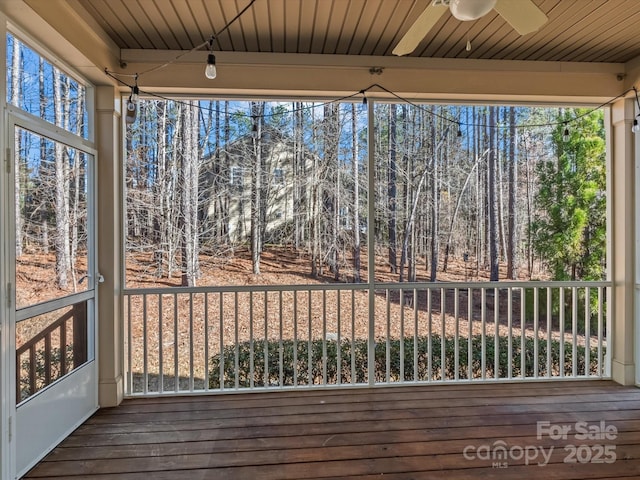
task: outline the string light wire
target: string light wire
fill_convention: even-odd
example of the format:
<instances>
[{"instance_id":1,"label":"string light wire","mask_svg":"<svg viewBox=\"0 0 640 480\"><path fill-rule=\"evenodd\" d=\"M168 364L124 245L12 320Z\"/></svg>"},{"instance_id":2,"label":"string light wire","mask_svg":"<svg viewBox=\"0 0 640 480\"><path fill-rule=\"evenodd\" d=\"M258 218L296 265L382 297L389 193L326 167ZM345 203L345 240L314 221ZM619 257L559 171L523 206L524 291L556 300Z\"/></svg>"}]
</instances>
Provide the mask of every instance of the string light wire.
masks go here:
<instances>
[{"instance_id":1,"label":"string light wire","mask_svg":"<svg viewBox=\"0 0 640 480\"><path fill-rule=\"evenodd\" d=\"M638 97L638 92L635 85L616 96L569 119L543 123L539 123L508 125L499 124L491 125L484 123L466 123L454 118L431 110L420 104L403 97L379 84L375 83L366 88L342 97L320 102L313 102L312 105L289 109L285 112L267 113L260 116L266 118L277 115L288 114L315 109L349 100L357 97L367 99L366 95L370 90L378 89L404 103L426 113L431 116L456 125L459 131L464 127L492 128L497 129L515 128L519 129L553 127L560 125L567 127L578 120L587 116L598 110L607 106L634 91L640 110L640 101ZM185 105L189 102L148 91L139 90L140 94L166 101L170 101ZM121 79L115 73L105 69L105 74L124 86L130 89L134 87ZM196 105L199 109L211 112L216 111L208 106ZM252 117L252 115L237 112L232 115Z\"/></svg>"},{"instance_id":2,"label":"string light wire","mask_svg":"<svg viewBox=\"0 0 640 480\"><path fill-rule=\"evenodd\" d=\"M208 46L210 51L214 41L218 36L224 32L239 19L248 10L252 7L256 0L250 0L248 4L241 10L217 32L211 35L209 39L187 51L185 51L179 54L171 60L163 64L155 66L141 72L133 74L114 72L108 72L112 76L135 78L160 70L176 62L185 56L202 49Z\"/></svg>"}]
</instances>

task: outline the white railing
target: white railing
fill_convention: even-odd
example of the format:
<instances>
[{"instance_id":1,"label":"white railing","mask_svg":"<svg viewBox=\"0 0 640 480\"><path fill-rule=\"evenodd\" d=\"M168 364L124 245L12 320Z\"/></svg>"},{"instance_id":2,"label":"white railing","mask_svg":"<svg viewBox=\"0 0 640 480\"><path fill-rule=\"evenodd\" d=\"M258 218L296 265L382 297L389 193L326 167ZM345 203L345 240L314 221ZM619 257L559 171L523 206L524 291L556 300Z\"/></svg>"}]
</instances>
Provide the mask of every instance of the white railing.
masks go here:
<instances>
[{"instance_id":1,"label":"white railing","mask_svg":"<svg viewBox=\"0 0 640 480\"><path fill-rule=\"evenodd\" d=\"M608 282L487 282L479 283L433 283L345 284L135 289L125 291L126 393L130 395L329 386L345 386L427 382L466 382L593 378L609 378L610 372L606 302Z\"/></svg>"}]
</instances>

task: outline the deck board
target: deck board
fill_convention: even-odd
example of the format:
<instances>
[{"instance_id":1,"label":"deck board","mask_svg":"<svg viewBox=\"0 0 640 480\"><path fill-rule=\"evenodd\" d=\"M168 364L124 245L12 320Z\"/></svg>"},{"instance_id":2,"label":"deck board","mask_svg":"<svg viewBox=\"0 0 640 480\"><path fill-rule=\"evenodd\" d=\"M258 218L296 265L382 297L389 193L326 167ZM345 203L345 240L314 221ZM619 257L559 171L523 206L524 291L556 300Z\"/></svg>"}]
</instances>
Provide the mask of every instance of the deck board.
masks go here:
<instances>
[{"instance_id":1,"label":"deck board","mask_svg":"<svg viewBox=\"0 0 640 480\"><path fill-rule=\"evenodd\" d=\"M548 383L413 386L366 389L362 388L240 394L126 399L120 407L100 410L34 468L25 478L124 479L300 479L367 479L407 480L451 478L460 479L587 479L640 478L640 389L599 381ZM566 439L537 438L538 421L575 428L576 422L586 422L592 428L601 422L618 430L614 438L576 438L573 430ZM549 456L543 467L536 464L541 455L529 462L514 455L501 464L489 458L465 459L465 448L491 447L500 441L516 453L526 448L544 449ZM616 457L614 462L565 463L573 443L585 454L596 455L600 445L609 445Z\"/></svg>"}]
</instances>

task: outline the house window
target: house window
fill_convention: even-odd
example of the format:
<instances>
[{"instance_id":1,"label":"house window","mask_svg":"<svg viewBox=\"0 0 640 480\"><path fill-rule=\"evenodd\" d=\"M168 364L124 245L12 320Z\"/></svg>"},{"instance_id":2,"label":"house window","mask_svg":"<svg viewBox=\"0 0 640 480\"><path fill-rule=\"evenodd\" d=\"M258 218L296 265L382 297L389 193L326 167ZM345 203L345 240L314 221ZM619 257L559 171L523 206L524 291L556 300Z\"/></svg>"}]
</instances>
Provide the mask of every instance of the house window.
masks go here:
<instances>
[{"instance_id":1,"label":"house window","mask_svg":"<svg viewBox=\"0 0 640 480\"><path fill-rule=\"evenodd\" d=\"M244 172L242 167L236 166L232 166L230 170L230 179L229 181L230 185L237 187L242 187L243 183Z\"/></svg>"},{"instance_id":2,"label":"house window","mask_svg":"<svg viewBox=\"0 0 640 480\"><path fill-rule=\"evenodd\" d=\"M284 170L281 168L275 168L273 171L273 180L275 185L284 185L285 181L284 176Z\"/></svg>"}]
</instances>

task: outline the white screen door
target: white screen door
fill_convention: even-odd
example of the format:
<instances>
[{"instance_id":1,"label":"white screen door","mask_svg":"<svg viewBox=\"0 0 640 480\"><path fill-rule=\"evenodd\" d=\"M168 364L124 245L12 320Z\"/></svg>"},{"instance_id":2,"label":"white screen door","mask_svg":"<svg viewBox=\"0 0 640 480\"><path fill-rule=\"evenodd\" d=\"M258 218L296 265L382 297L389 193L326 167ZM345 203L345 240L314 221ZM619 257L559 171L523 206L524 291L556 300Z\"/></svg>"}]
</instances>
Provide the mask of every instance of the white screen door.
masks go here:
<instances>
[{"instance_id":1,"label":"white screen door","mask_svg":"<svg viewBox=\"0 0 640 480\"><path fill-rule=\"evenodd\" d=\"M15 458L15 473L18 477L26 473L35 463L97 409L97 373L94 352L96 291L95 287L94 182L94 153L74 136L61 131L55 132L36 119L11 115L9 126L12 163L7 178L9 233L11 244L9 278L13 286L13 301L10 310L14 354L11 367L13 378L13 429L11 450Z\"/></svg>"}]
</instances>

